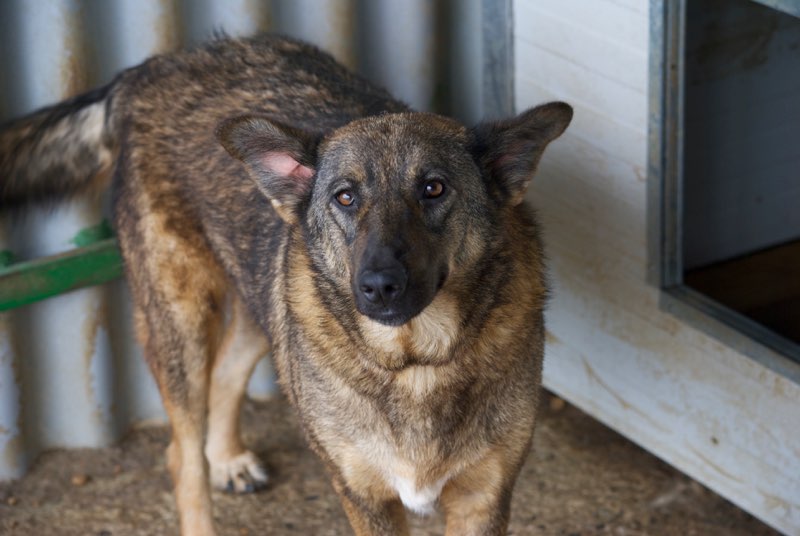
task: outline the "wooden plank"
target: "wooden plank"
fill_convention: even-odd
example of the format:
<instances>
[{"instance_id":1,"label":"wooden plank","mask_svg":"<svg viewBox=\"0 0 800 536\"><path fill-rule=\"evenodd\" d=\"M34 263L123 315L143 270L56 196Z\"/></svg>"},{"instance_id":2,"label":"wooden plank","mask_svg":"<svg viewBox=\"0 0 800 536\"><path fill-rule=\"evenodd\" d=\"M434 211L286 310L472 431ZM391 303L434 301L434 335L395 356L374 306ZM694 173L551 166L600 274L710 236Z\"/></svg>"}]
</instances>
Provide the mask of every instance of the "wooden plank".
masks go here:
<instances>
[{"instance_id":1,"label":"wooden plank","mask_svg":"<svg viewBox=\"0 0 800 536\"><path fill-rule=\"evenodd\" d=\"M607 0L611 3L634 12L638 14L647 16L648 3L641 0Z\"/></svg>"},{"instance_id":2,"label":"wooden plank","mask_svg":"<svg viewBox=\"0 0 800 536\"><path fill-rule=\"evenodd\" d=\"M791 514L799 484L800 466L797 450L800 421L800 386L700 333L659 309L657 290L644 285L644 260L639 256L623 250L628 241L614 237L609 224L593 219L590 224L572 223L585 219L581 212L558 200L575 198L570 192L543 194L545 204L561 214L559 222L543 216L554 284L554 297L546 319L551 335L545 372L546 385L714 489L783 530L799 526L800 520ZM766 495L785 506L774 511L763 508ZM759 426L771 431L769 436L757 434ZM753 407L763 408L764 412L753 411Z\"/></svg>"},{"instance_id":3,"label":"wooden plank","mask_svg":"<svg viewBox=\"0 0 800 536\"><path fill-rule=\"evenodd\" d=\"M515 44L517 51L517 77L535 84L546 84L548 89L569 99L576 100L593 109L615 118L619 122L638 129L646 119L646 93L632 89L611 78L589 71L578 64L544 49L529 44L518 39ZM557 77L553 79L555 72Z\"/></svg>"},{"instance_id":4,"label":"wooden plank","mask_svg":"<svg viewBox=\"0 0 800 536\"><path fill-rule=\"evenodd\" d=\"M565 85L549 83L549 78L543 77L539 80L548 80L548 88L540 86L540 81L534 81L523 74L518 74L516 88L517 106L521 109L550 100L565 100L573 106L575 113L569 132L599 147L623 161L643 167L647 140L646 132L643 128L619 121L617 112L624 109L621 101L615 105L610 103L606 108L597 104L598 95L586 95L586 89L579 94L575 91L565 89ZM644 110L646 99L640 94L636 100L628 101L628 108Z\"/></svg>"},{"instance_id":5,"label":"wooden plank","mask_svg":"<svg viewBox=\"0 0 800 536\"><path fill-rule=\"evenodd\" d=\"M640 46L624 44L610 36L593 31L584 30L576 31L574 22L570 19L565 19L544 9L537 3L521 3L520 10L514 15L521 19L520 24L524 24L526 31L516 37L521 41L576 62L584 69L613 79L641 93L647 92L647 71L639 69L630 69L629 65L640 65L647 51Z\"/></svg>"},{"instance_id":6,"label":"wooden plank","mask_svg":"<svg viewBox=\"0 0 800 536\"><path fill-rule=\"evenodd\" d=\"M640 9L631 9L612 0L516 0L514 7L516 28L523 29L523 32L516 32L516 35L529 33L530 20L524 16L532 8L558 17L573 24L577 35L596 35L637 51L645 51L648 43L647 18L647 5ZM630 0L634 5L645 4L644 0Z\"/></svg>"}]
</instances>

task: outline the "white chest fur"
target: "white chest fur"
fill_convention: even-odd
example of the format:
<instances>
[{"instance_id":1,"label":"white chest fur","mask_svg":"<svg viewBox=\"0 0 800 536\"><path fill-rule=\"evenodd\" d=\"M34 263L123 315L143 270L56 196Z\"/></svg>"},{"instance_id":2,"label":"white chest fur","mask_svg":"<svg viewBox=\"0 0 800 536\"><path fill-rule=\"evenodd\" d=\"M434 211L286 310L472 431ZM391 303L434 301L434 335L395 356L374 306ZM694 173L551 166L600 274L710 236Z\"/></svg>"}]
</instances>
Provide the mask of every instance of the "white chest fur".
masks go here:
<instances>
[{"instance_id":1,"label":"white chest fur","mask_svg":"<svg viewBox=\"0 0 800 536\"><path fill-rule=\"evenodd\" d=\"M422 452L401 454L387 438L389 434L377 433L368 438L363 438L344 453L342 466L346 480L356 489L373 496L381 495L386 498L399 497L405 507L420 514L431 514L434 509L444 486L454 475L454 467L450 469L436 480L420 477L430 474L430 468L439 464L434 459L430 459ZM417 464L411 460L416 458Z\"/></svg>"},{"instance_id":2,"label":"white chest fur","mask_svg":"<svg viewBox=\"0 0 800 536\"><path fill-rule=\"evenodd\" d=\"M448 480L447 476L429 485L421 488L417 487L413 479L403 477L392 474L389 478L390 483L397 492L402 502L407 508L419 514L425 515L432 513L443 487Z\"/></svg>"}]
</instances>

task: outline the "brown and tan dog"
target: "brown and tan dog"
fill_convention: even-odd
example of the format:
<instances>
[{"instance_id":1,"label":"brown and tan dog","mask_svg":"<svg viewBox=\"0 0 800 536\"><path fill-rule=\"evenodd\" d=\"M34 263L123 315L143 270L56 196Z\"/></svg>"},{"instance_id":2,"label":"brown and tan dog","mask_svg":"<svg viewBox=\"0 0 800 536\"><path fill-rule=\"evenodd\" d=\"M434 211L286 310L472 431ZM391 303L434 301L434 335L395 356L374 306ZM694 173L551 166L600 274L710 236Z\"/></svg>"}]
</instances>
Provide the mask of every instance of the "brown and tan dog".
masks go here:
<instances>
[{"instance_id":1,"label":"brown and tan dog","mask_svg":"<svg viewBox=\"0 0 800 536\"><path fill-rule=\"evenodd\" d=\"M404 506L421 513L440 505L446 513L448 534L505 534L513 485L530 445L535 420L543 350L543 309L546 291L537 225L522 197L546 145L561 134L571 120L571 107L562 103L545 104L509 120L468 128L441 116L415 112L349 72L316 48L283 38L265 37L247 40L219 40L192 51L156 57L119 75L109 86L5 125L0 133L0 206L5 209L112 185L114 220L134 301L139 336L174 430L168 453L183 535L213 534L209 483L243 493L264 485L267 476L258 459L242 445L238 429L239 409L249 375L258 358L271 349L283 388L299 414L308 441L326 465L356 534L406 534Z\"/></svg>"}]
</instances>

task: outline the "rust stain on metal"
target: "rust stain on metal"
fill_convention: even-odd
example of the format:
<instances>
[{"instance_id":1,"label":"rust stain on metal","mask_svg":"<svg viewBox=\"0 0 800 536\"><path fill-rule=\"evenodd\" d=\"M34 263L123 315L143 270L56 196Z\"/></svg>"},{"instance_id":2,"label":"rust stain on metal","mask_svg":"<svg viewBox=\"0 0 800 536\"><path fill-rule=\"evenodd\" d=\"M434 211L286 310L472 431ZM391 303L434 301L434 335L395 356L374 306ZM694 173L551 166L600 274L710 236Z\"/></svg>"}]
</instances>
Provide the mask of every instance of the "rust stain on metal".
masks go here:
<instances>
[{"instance_id":1,"label":"rust stain on metal","mask_svg":"<svg viewBox=\"0 0 800 536\"><path fill-rule=\"evenodd\" d=\"M417 16L425 20L432 20L431 29L431 35L429 35L425 44L426 48L423 58L427 58L428 61L418 62L418 76L423 80L435 79L436 60L437 48L437 38L444 34L437 29L435 17L437 7L442 6L441 2L425 2L421 11ZM432 100L432 94L427 99Z\"/></svg>"},{"instance_id":2,"label":"rust stain on metal","mask_svg":"<svg viewBox=\"0 0 800 536\"><path fill-rule=\"evenodd\" d=\"M92 288L93 299L97 301L97 306L91 311L83 329L86 350L83 361L83 371L85 376L87 393L93 409L92 414L97 423L104 423L104 417L102 403L94 389L96 379L92 377L92 362L97 350L96 346L98 333L101 328L108 330L107 322L109 317L108 302L105 290L105 286ZM101 378L99 382L105 380Z\"/></svg>"},{"instance_id":3,"label":"rust stain on metal","mask_svg":"<svg viewBox=\"0 0 800 536\"><path fill-rule=\"evenodd\" d=\"M84 325L83 331L86 351L83 360L84 370L88 378L90 374L91 363L96 349L96 340L97 334L106 316L106 301L102 296L94 297L100 303L89 312L88 318ZM95 295L100 289L95 288L88 291Z\"/></svg>"},{"instance_id":4,"label":"rust stain on metal","mask_svg":"<svg viewBox=\"0 0 800 536\"><path fill-rule=\"evenodd\" d=\"M249 0L246 4L245 10L250 19L256 21L256 28L257 32L264 32L270 30L273 25L271 14L267 3L259 0Z\"/></svg>"},{"instance_id":5,"label":"rust stain on metal","mask_svg":"<svg viewBox=\"0 0 800 536\"><path fill-rule=\"evenodd\" d=\"M88 89L90 77L87 68L87 45L82 20L82 7L74 9L67 7L64 10L64 21L66 32L64 46L60 68L61 94L64 99Z\"/></svg>"},{"instance_id":6,"label":"rust stain on metal","mask_svg":"<svg viewBox=\"0 0 800 536\"><path fill-rule=\"evenodd\" d=\"M333 55L350 69L355 69L357 65L357 61L354 44L355 20L355 3L351 0L333 0L331 9L328 12L330 31L328 42Z\"/></svg>"},{"instance_id":7,"label":"rust stain on metal","mask_svg":"<svg viewBox=\"0 0 800 536\"><path fill-rule=\"evenodd\" d=\"M181 44L185 35L185 28L183 23L183 19L180 15L180 8L179 3L175 0L160 0L159 4L161 13L156 23L157 47L157 52L163 52L177 49Z\"/></svg>"},{"instance_id":8,"label":"rust stain on metal","mask_svg":"<svg viewBox=\"0 0 800 536\"><path fill-rule=\"evenodd\" d=\"M5 447L1 453L0 451L0 464L9 467L17 467L21 458L22 459L24 452L24 445L22 435L19 434L14 436L7 442Z\"/></svg>"},{"instance_id":9,"label":"rust stain on metal","mask_svg":"<svg viewBox=\"0 0 800 536\"><path fill-rule=\"evenodd\" d=\"M18 338L14 336L11 321L11 314L0 314L0 334L8 339L10 354L10 366L12 374L11 382L17 387L18 409L15 422L16 434L9 439L0 453L0 465L8 467L17 467L25 461L26 445L23 435L23 414L24 409L21 402L22 393L20 388L21 378L18 361L15 357L20 355L18 347ZM10 429L3 427L0 434L12 435L14 428Z\"/></svg>"}]
</instances>

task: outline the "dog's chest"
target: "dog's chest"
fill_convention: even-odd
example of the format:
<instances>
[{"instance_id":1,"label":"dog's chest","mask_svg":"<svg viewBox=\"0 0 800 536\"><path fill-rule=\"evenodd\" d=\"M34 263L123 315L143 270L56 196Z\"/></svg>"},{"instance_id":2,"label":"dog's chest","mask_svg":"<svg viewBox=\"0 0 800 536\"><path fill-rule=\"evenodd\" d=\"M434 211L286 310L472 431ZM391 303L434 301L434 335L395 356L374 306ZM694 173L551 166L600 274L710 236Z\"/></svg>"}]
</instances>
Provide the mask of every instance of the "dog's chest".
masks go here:
<instances>
[{"instance_id":1,"label":"dog's chest","mask_svg":"<svg viewBox=\"0 0 800 536\"><path fill-rule=\"evenodd\" d=\"M453 439L437 412L425 412L422 407L434 401L424 395L435 388L436 382L429 375L429 371L419 370L421 377L414 380L406 379L415 385L414 390L403 386L403 396L416 400L395 410L404 413L402 417L395 417L393 425L377 425L364 435L358 446L359 454L370 466L371 470L396 494L407 508L421 514L432 513L445 485L458 471L467 452L455 452L443 447L453 443Z\"/></svg>"},{"instance_id":2,"label":"dog's chest","mask_svg":"<svg viewBox=\"0 0 800 536\"><path fill-rule=\"evenodd\" d=\"M379 437L375 437L361 446L363 459L367 460L372 470L378 473L385 484L393 490L407 508L420 514L432 513L443 488L452 475L452 470L448 469L446 461L438 458L433 449L421 446L415 449L388 442Z\"/></svg>"},{"instance_id":3,"label":"dog's chest","mask_svg":"<svg viewBox=\"0 0 800 536\"><path fill-rule=\"evenodd\" d=\"M436 503L444 486L450 477L443 477L426 486L419 486L414 478L408 478L396 474L389 476L389 483L396 491L405 507L419 514L428 514L433 513Z\"/></svg>"}]
</instances>

